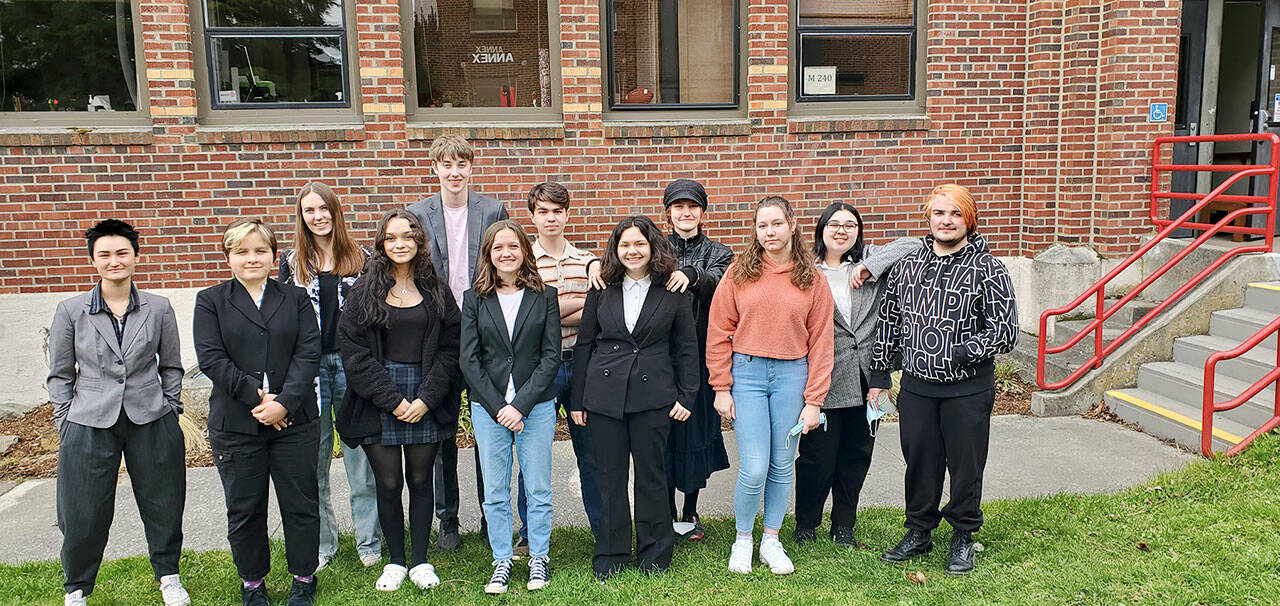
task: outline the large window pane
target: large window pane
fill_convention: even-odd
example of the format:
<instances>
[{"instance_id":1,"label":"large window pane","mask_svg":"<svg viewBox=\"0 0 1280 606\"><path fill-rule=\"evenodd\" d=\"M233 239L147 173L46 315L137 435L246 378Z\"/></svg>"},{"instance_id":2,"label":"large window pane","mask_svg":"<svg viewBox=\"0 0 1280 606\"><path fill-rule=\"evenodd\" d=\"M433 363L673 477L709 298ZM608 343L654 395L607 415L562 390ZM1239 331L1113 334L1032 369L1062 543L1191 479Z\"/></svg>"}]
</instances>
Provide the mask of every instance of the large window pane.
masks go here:
<instances>
[{"instance_id":1,"label":"large window pane","mask_svg":"<svg viewBox=\"0 0 1280 606\"><path fill-rule=\"evenodd\" d=\"M808 97L830 96L906 96L911 94L912 54L913 37L909 34L803 34L801 38L801 96Z\"/></svg>"},{"instance_id":2,"label":"large window pane","mask_svg":"<svg viewBox=\"0 0 1280 606\"><path fill-rule=\"evenodd\" d=\"M550 107L552 103L548 13L547 0L414 0L414 45L416 56L418 106L474 108L499 107Z\"/></svg>"},{"instance_id":3,"label":"large window pane","mask_svg":"<svg viewBox=\"0 0 1280 606\"><path fill-rule=\"evenodd\" d=\"M816 26L839 26L843 27L858 26L913 25L913 0L798 0L798 23L801 27Z\"/></svg>"},{"instance_id":4,"label":"large window pane","mask_svg":"<svg viewBox=\"0 0 1280 606\"><path fill-rule=\"evenodd\" d=\"M269 37L215 37L212 41L212 48L216 88L214 102L221 105L259 103L344 103L341 37L337 36L273 36Z\"/></svg>"},{"instance_id":5,"label":"large window pane","mask_svg":"<svg viewBox=\"0 0 1280 606\"><path fill-rule=\"evenodd\" d=\"M339 27L343 25L342 5L340 0L207 0L207 27L319 27L326 26Z\"/></svg>"},{"instance_id":6,"label":"large window pane","mask_svg":"<svg viewBox=\"0 0 1280 606\"><path fill-rule=\"evenodd\" d=\"M132 12L128 1L96 0L0 0L0 111L135 111L137 107L137 83Z\"/></svg>"},{"instance_id":7,"label":"large window pane","mask_svg":"<svg viewBox=\"0 0 1280 606\"><path fill-rule=\"evenodd\" d=\"M641 106L649 104L735 104L735 13L733 0L701 0L697 2L670 0L613 0L612 5L612 105L617 106Z\"/></svg>"}]
</instances>

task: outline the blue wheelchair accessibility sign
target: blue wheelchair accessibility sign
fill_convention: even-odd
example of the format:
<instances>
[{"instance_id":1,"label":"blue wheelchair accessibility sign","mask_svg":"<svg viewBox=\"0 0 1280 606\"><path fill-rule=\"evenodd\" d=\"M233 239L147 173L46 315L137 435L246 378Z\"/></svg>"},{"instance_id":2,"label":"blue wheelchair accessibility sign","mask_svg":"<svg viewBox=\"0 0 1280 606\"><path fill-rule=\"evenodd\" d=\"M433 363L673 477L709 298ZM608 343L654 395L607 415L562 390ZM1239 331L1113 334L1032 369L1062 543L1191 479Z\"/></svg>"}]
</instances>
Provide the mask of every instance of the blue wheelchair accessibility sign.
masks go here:
<instances>
[{"instance_id":1,"label":"blue wheelchair accessibility sign","mask_svg":"<svg viewBox=\"0 0 1280 606\"><path fill-rule=\"evenodd\" d=\"M1166 122L1168 119L1168 103L1151 103L1149 107L1149 117L1148 121L1153 123L1162 122Z\"/></svg>"}]
</instances>

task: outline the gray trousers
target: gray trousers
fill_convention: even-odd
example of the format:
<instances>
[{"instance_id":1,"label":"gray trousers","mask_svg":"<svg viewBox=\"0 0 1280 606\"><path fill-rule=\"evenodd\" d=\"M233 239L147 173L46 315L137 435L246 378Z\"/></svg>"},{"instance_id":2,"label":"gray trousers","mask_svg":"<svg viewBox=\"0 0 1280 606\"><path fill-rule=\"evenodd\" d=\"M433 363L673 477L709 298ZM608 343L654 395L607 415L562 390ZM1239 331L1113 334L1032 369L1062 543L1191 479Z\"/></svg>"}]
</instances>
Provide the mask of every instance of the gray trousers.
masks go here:
<instances>
[{"instance_id":1,"label":"gray trousers","mask_svg":"<svg viewBox=\"0 0 1280 606\"><path fill-rule=\"evenodd\" d=\"M112 428L100 429L65 421L61 423L56 497L58 526L64 536L61 552L65 592L70 593L80 589L85 595L92 594L113 518L120 460L123 455L146 537L150 559L156 579L177 573L182 542L182 518L185 502L186 475L184 441L175 413L143 425L133 424L122 411Z\"/></svg>"}]
</instances>

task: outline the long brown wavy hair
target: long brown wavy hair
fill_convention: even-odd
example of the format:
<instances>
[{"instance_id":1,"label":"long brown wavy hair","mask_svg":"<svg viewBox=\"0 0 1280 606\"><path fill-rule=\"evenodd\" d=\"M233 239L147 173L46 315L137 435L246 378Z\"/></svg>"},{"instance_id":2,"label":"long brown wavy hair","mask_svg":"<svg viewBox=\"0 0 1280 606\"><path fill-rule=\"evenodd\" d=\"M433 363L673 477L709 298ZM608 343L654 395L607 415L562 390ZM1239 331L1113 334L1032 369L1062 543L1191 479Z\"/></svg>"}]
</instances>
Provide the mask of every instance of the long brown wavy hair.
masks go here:
<instances>
[{"instance_id":1,"label":"long brown wavy hair","mask_svg":"<svg viewBox=\"0 0 1280 606\"><path fill-rule=\"evenodd\" d=\"M793 265L790 281L795 286L805 291L814 285L817 274L813 253L805 243L804 238L796 223L795 215L789 201L779 196L768 196L758 202L753 215L753 228L761 210L766 207L775 207L781 209L791 228L790 248ZM765 250L757 237L752 237L746 249L737 255L733 268L733 280L738 284L757 281L761 276Z\"/></svg>"},{"instance_id":2,"label":"long brown wavy hair","mask_svg":"<svg viewBox=\"0 0 1280 606\"><path fill-rule=\"evenodd\" d=\"M410 263L415 286L437 313L443 313L445 306L455 304L446 286L435 271L425 233L415 214L404 209L394 209L385 213L378 223L374 247L366 268L353 287L344 313L355 313L360 325L364 327L387 326L390 306L384 300L396 281L393 274L394 262L388 257L384 244L387 238L387 226L391 220L399 218L408 221L418 251Z\"/></svg>"},{"instance_id":3,"label":"long brown wavy hair","mask_svg":"<svg viewBox=\"0 0 1280 606\"><path fill-rule=\"evenodd\" d=\"M526 288L541 293L544 288L544 283L539 273L529 238L518 223L510 219L494 222L485 231L479 251L480 255L477 275L473 285L474 291L479 298L486 298L495 292L502 282L492 261L490 254L498 233L504 230L511 230L519 243L523 258L521 265L516 273L515 286L519 288Z\"/></svg>"},{"instance_id":4,"label":"long brown wavy hair","mask_svg":"<svg viewBox=\"0 0 1280 606\"><path fill-rule=\"evenodd\" d=\"M310 182L301 189L296 198L295 205L296 212L294 270L298 283L306 285L320 270L319 252L315 237L304 221L301 204L302 199L313 193L319 195L330 213L331 234L334 271L337 275L345 277L358 275L364 266L365 256L347 230L343 209L336 195L330 187L320 182Z\"/></svg>"}]
</instances>

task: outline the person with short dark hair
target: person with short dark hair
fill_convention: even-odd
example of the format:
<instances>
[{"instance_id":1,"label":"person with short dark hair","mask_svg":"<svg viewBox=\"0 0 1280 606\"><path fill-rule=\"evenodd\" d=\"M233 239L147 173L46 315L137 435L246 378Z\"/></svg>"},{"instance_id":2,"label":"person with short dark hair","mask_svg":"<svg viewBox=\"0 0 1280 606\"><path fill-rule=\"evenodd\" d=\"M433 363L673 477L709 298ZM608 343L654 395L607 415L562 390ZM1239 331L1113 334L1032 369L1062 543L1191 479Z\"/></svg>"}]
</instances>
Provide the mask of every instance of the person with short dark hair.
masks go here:
<instances>
[{"instance_id":1,"label":"person with short dark hair","mask_svg":"<svg viewBox=\"0 0 1280 606\"><path fill-rule=\"evenodd\" d=\"M50 371L46 382L59 435L57 494L58 525L64 537L61 552L66 606L84 606L93 590L112 521L120 462L123 455L145 531L150 560L165 606L185 606L191 601L178 576L186 477L184 438L177 419L184 409L180 397L183 374L176 316L167 298L137 289L132 279L140 257L139 234L130 224L110 218L96 224L85 233L90 259L101 280L89 291L58 303L49 333Z\"/></svg>"},{"instance_id":2,"label":"person with short dark hair","mask_svg":"<svg viewBox=\"0 0 1280 606\"><path fill-rule=\"evenodd\" d=\"M906 465L906 533L899 543L881 556L882 562L897 563L927 554L932 548L932 532L944 517L953 527L946 573L954 575L968 574L974 567L974 533L982 526L981 488L989 444L990 419L995 397L995 355L1011 351L1018 335L1015 295L1006 267L991 254L977 229L977 209L972 194L961 185L945 184L934 188L923 206L930 229L921 248L901 260L890 273L879 313L867 400L872 401L891 386L890 373L900 359L903 373L898 398L901 442ZM951 477L950 502L939 511L945 473Z\"/></svg>"},{"instance_id":3,"label":"person with short dark hair","mask_svg":"<svg viewBox=\"0 0 1280 606\"><path fill-rule=\"evenodd\" d=\"M592 566L596 575L603 580L618 574L632 557L632 517L627 492L629 468L634 461L635 552L642 573L664 572L670 565L674 539L666 501L668 485L665 463L671 421L686 422L690 416L689 406L697 396L699 374L696 336L690 295L670 292L663 287L676 267L675 253L654 223L645 216L632 216L621 221L611 232L600 275L609 286L587 294L574 355L572 422L588 427L602 496L601 531L596 537Z\"/></svg>"},{"instance_id":4,"label":"person with short dark hair","mask_svg":"<svg viewBox=\"0 0 1280 606\"><path fill-rule=\"evenodd\" d=\"M223 488L228 520L228 540L241 584L241 598L244 606L268 606L265 579L270 570L270 546L268 534L268 488L274 486L284 531L286 560L293 579L286 606L311 606L318 586L314 573L318 565L319 519L317 453L320 438L315 384L321 355L320 329L309 297L303 288L268 279L276 260L278 245L274 232L259 219L241 219L229 224L222 237L222 248L234 278L198 292L193 328L199 368L213 383L209 401L208 437Z\"/></svg>"}]
</instances>

